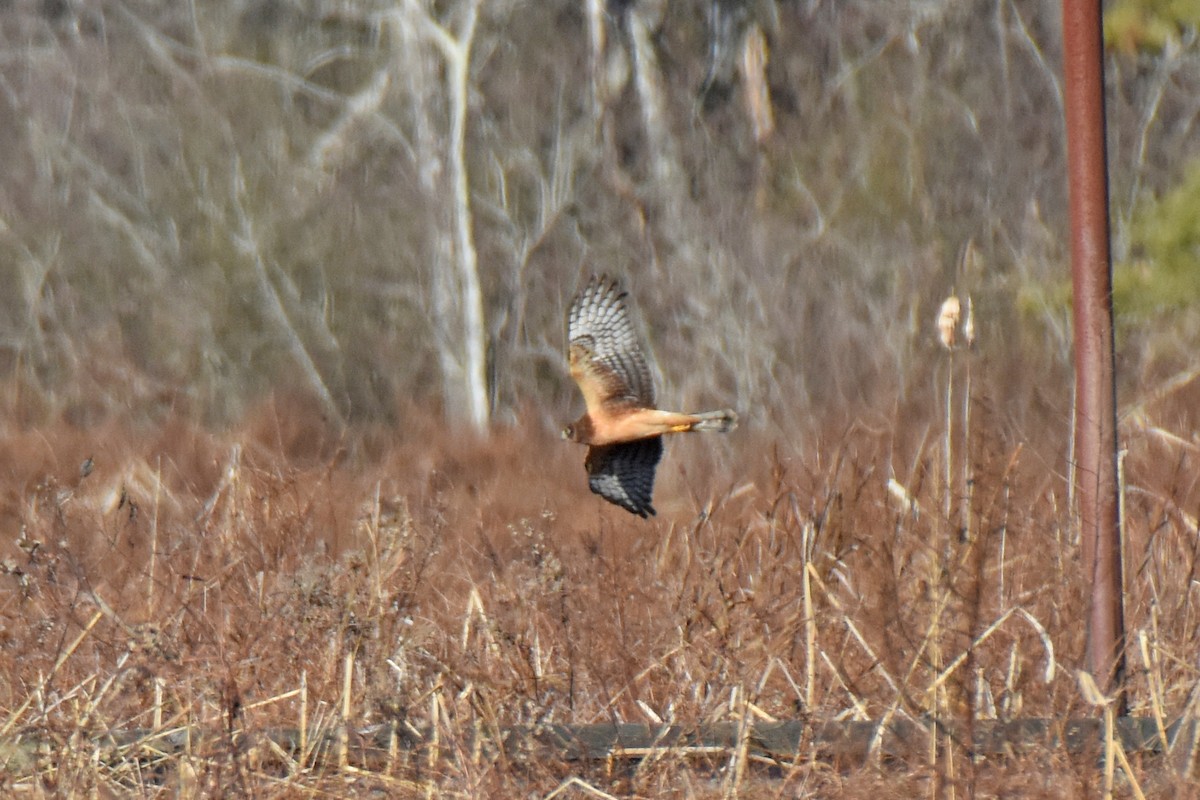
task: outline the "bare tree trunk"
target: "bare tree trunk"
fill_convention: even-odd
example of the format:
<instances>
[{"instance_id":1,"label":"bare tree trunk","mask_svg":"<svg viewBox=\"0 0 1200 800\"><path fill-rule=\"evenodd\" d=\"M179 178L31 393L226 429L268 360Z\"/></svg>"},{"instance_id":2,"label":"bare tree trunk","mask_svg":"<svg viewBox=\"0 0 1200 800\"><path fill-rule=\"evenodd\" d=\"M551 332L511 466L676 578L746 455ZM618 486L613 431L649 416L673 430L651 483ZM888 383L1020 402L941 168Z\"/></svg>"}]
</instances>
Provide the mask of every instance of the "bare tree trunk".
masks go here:
<instances>
[{"instance_id":1,"label":"bare tree trunk","mask_svg":"<svg viewBox=\"0 0 1200 800\"><path fill-rule=\"evenodd\" d=\"M593 120L599 126L607 101L607 87L605 75L606 22L604 4L603 0L587 0L586 5L590 51L589 63Z\"/></svg>"},{"instance_id":2,"label":"bare tree trunk","mask_svg":"<svg viewBox=\"0 0 1200 800\"><path fill-rule=\"evenodd\" d=\"M443 51L450 67L449 74L452 104L450 151L450 171L455 201L454 207L457 260L460 274L466 356L466 390L471 421L477 431L484 432L489 425L489 412L486 365L486 333L477 255L474 245L469 183L466 164L466 127L470 50L474 35L480 0L470 0L466 21L458 41L448 41Z\"/></svg>"},{"instance_id":3,"label":"bare tree trunk","mask_svg":"<svg viewBox=\"0 0 1200 800\"><path fill-rule=\"evenodd\" d=\"M449 95L450 126L443 146L435 145L427 85L415 88L423 100L418 119L418 152L423 186L432 199L439 195L438 169L432 165L445 161L453 202L449 210L454 232L438 242L439 266L452 270L434 276L434 305L442 328L439 351L448 400L462 406L476 431L485 432L490 422L486 366L487 338L477 255L474 244L469 177L466 164L466 134L470 57L481 0L466 0L461 30L456 37L443 27L415 0L407 0L392 15L403 36L410 31L436 46L446 65L445 89ZM425 83L431 76L412 63ZM421 57L407 48L406 57L416 62ZM458 331L447 330L457 323Z\"/></svg>"},{"instance_id":4,"label":"bare tree trunk","mask_svg":"<svg viewBox=\"0 0 1200 800\"><path fill-rule=\"evenodd\" d=\"M249 215L243 205L241 197L244 186L240 163L235 161L235 186L233 199L241 228L236 235L235 242L241 254L250 262L259 291L261 312L286 342L289 351L321 405L328 420L340 428L345 426L345 419L327 383L308 348L289 317L279 293L271 280Z\"/></svg>"},{"instance_id":5,"label":"bare tree trunk","mask_svg":"<svg viewBox=\"0 0 1200 800\"><path fill-rule=\"evenodd\" d=\"M449 267L454 257L453 239L441 223L440 207L434 202L442 195L443 163L440 143L436 127L436 70L421 57L418 33L405 14L398 10L391 16L399 35L398 54L407 61L398 67L407 87L413 118L413 153L422 192L429 201L429 223L432 257L429 298L433 313L432 328L442 381L442 396L447 406L452 408L460 395L460 388L464 382L458 327L452 323L459 317L455 302L454 273Z\"/></svg>"},{"instance_id":6,"label":"bare tree trunk","mask_svg":"<svg viewBox=\"0 0 1200 800\"><path fill-rule=\"evenodd\" d=\"M633 53L635 85L642 114L643 129L647 139L652 176L655 182L668 185L672 190L677 188L673 183L681 179L682 171L677 157L674 138L667 120L666 102L656 55L647 25L636 8L628 12L628 26Z\"/></svg>"}]
</instances>

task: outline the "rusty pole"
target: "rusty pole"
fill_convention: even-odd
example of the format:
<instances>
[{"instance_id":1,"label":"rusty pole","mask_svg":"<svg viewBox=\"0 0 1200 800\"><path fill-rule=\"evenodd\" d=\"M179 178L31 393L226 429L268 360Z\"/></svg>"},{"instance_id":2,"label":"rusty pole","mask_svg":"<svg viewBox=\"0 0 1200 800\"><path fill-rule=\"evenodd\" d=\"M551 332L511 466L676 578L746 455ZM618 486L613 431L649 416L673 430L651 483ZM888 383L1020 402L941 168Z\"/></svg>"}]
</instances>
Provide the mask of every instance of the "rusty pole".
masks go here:
<instances>
[{"instance_id":1,"label":"rusty pole","mask_svg":"<svg viewBox=\"0 0 1200 800\"><path fill-rule=\"evenodd\" d=\"M1075 427L1075 469L1084 583L1090 590L1087 644L1088 668L1101 691L1107 695L1120 694L1116 711L1123 714L1124 631L1119 520L1111 258L1109 246L1108 203L1101 14L1101 0L1063 0L1065 106L1070 207L1076 390Z\"/></svg>"}]
</instances>

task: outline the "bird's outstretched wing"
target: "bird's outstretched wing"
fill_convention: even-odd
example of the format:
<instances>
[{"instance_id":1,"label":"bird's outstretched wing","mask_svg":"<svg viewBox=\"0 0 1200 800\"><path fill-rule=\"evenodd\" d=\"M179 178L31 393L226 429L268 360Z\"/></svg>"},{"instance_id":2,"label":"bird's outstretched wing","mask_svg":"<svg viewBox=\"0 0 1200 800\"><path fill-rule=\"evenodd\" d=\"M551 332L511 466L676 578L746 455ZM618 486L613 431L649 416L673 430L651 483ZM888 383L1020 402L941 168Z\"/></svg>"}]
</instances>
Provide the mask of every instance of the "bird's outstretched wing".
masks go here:
<instances>
[{"instance_id":1,"label":"bird's outstretched wing","mask_svg":"<svg viewBox=\"0 0 1200 800\"><path fill-rule=\"evenodd\" d=\"M585 463L589 478L589 489L607 500L643 518L657 514L651 503L656 467L664 451L660 436L612 445L590 447Z\"/></svg>"},{"instance_id":2,"label":"bird's outstretched wing","mask_svg":"<svg viewBox=\"0 0 1200 800\"><path fill-rule=\"evenodd\" d=\"M600 275L591 279L573 300L568 316L568 335L570 371L585 398L589 414L601 413L623 407L654 407L654 392L651 371L639 342L626 305L626 294L615 280Z\"/></svg>"}]
</instances>

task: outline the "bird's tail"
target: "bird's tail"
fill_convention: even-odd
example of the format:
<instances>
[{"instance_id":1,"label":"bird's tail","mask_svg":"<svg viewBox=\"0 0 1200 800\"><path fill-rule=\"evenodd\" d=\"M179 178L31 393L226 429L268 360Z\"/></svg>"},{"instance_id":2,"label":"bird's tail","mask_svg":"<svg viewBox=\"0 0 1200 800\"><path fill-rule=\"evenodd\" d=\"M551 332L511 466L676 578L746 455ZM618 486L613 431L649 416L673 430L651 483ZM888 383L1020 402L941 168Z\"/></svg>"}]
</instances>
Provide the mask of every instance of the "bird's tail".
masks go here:
<instances>
[{"instance_id":1,"label":"bird's tail","mask_svg":"<svg viewBox=\"0 0 1200 800\"><path fill-rule=\"evenodd\" d=\"M725 433L734 429L738 422L738 415L731 409L698 413L692 415L695 420L690 427L692 431Z\"/></svg>"}]
</instances>

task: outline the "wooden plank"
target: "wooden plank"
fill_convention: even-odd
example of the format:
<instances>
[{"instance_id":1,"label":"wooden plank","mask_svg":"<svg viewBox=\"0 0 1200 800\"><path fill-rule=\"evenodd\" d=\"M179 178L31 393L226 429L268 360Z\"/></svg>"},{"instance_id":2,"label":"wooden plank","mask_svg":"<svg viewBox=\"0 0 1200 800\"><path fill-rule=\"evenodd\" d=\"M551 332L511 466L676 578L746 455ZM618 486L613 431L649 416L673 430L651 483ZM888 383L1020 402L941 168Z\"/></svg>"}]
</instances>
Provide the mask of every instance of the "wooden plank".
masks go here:
<instances>
[{"instance_id":1,"label":"wooden plank","mask_svg":"<svg viewBox=\"0 0 1200 800\"><path fill-rule=\"evenodd\" d=\"M638 759L651 755L673 755L683 758L726 754L739 744L740 725L736 722L721 722L698 726L654 726L628 723L560 724L503 728L498 739L483 733L479 746L486 757L498 757L501 746L506 756L550 760ZM750 754L783 762L812 757L860 762L875 748L888 759L926 759L933 722L895 719L881 731L879 723L868 721L809 722L791 721L753 723L745 744ZM234 751L277 759L280 751L293 760L299 757L299 731L294 729L224 732L214 727L169 730L127 729L92 737L91 743L101 761L113 764L132 761L155 761L189 752L204 757ZM1102 750L1103 724L1098 718L1062 720L1028 719L1010 721L976 720L973 752L978 756L1005 756L1041 750L1076 754ZM430 744L428 732L403 724L386 723L346 732L350 764L365 769L381 769L391 753L414 753ZM38 761L56 763L56 743L47 736L27 735L0 741L0 767L11 775L30 774ZM1127 753L1161 753L1164 749L1153 717L1119 717L1115 731ZM308 764L329 768L337 767L336 746L342 731L333 728L309 743ZM1195 737L1197 723L1195 719L1169 726L1168 739ZM963 744L958 725L937 725L940 737ZM463 749L472 751L473 740Z\"/></svg>"},{"instance_id":2,"label":"wooden plank","mask_svg":"<svg viewBox=\"0 0 1200 800\"><path fill-rule=\"evenodd\" d=\"M693 728L631 724L550 725L539 728L513 728L506 731L505 746L510 752L546 749L568 759L597 759L623 755L632 756L665 749L728 750L738 745L739 723L724 722ZM814 724L799 721L757 722L748 737L748 751L757 755L788 759L807 754L810 749L823 756L856 759L866 758L874 742L884 756L902 756L925 752L933 723L896 719L880 733L880 724L869 721L830 722ZM973 751L978 755L1006 755L1040 748L1078 753L1101 744L1104 729L1100 719L1084 718L1064 721L1032 719L1010 721L976 720ZM1116 732L1127 752L1157 752L1163 750L1153 718L1124 717L1117 719ZM940 725L938 733L960 744L964 743L959 725Z\"/></svg>"}]
</instances>

